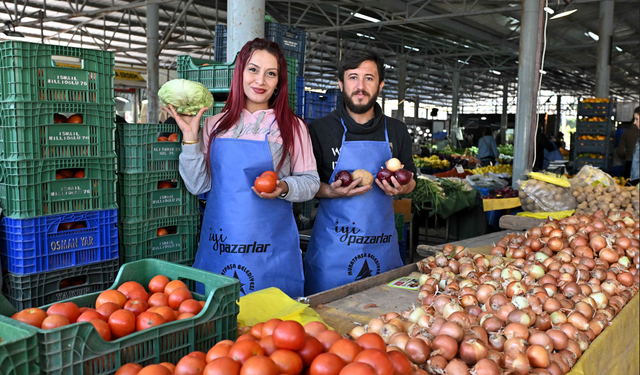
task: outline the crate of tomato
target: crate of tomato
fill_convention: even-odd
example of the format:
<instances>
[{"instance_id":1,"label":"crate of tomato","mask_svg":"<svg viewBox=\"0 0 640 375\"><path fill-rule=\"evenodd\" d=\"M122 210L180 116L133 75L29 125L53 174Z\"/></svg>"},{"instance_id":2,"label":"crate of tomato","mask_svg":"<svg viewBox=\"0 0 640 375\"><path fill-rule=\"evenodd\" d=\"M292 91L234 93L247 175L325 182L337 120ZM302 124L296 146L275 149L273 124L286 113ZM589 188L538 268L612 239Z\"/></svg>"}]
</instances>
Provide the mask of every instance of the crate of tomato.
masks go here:
<instances>
[{"instance_id":1,"label":"crate of tomato","mask_svg":"<svg viewBox=\"0 0 640 375\"><path fill-rule=\"evenodd\" d=\"M12 273L22 275L49 271L99 262L118 258L117 209L57 215L42 216L29 219L15 219L4 217L0 222L0 259L2 267Z\"/></svg>"},{"instance_id":2,"label":"crate of tomato","mask_svg":"<svg viewBox=\"0 0 640 375\"><path fill-rule=\"evenodd\" d=\"M165 362L175 363L182 357L193 351L206 351L219 341L236 338L239 290L239 280L192 268L150 259L123 265L112 287L105 291L68 299L62 303L17 312L6 308L0 311L9 311L9 316L0 316L0 332L8 325L16 326L36 333L39 354L37 362L42 374L87 375L112 375L126 363L138 363L142 365ZM196 281L202 284L204 294L200 294L187 287ZM180 313L177 317L173 309Z\"/></svg>"},{"instance_id":3,"label":"crate of tomato","mask_svg":"<svg viewBox=\"0 0 640 375\"><path fill-rule=\"evenodd\" d=\"M5 216L13 218L23 219L39 216L96 210L116 209L116 176L115 169L116 161L115 157L106 158L78 158L24 160L20 161L4 160L0 165L0 205Z\"/></svg>"},{"instance_id":4,"label":"crate of tomato","mask_svg":"<svg viewBox=\"0 0 640 375\"><path fill-rule=\"evenodd\" d=\"M198 213L198 197L192 194L187 190L179 172L175 171L167 171L131 174L121 173L118 179L118 201L120 221L129 223L176 216L194 215Z\"/></svg>"},{"instance_id":5,"label":"crate of tomato","mask_svg":"<svg viewBox=\"0 0 640 375\"><path fill-rule=\"evenodd\" d=\"M114 120L115 106L96 104L58 102L54 103L30 102L8 102L0 104L0 159L27 160L46 158L80 158L115 157L115 145L114 141L115 125Z\"/></svg>"},{"instance_id":6,"label":"crate of tomato","mask_svg":"<svg viewBox=\"0 0 640 375\"><path fill-rule=\"evenodd\" d=\"M179 157L182 150L181 145L181 133L177 124L134 124L125 123L117 124L116 141L116 151L118 158L118 173L143 173L165 171L178 171Z\"/></svg>"}]
</instances>

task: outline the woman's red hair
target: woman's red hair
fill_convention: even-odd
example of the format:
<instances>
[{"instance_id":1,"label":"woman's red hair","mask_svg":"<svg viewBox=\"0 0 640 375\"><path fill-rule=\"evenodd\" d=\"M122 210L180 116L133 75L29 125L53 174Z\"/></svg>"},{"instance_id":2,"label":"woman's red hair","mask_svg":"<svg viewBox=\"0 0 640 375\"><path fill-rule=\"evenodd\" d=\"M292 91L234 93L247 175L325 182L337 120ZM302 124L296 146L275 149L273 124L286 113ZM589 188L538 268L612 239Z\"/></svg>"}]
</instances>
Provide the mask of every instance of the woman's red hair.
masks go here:
<instances>
[{"instance_id":1,"label":"woman's red hair","mask_svg":"<svg viewBox=\"0 0 640 375\"><path fill-rule=\"evenodd\" d=\"M300 124L301 117L295 115L289 105L287 63L282 51L277 43L265 39L257 38L243 45L237 57L229 95L223 110L223 116L209 135L210 141L213 142L218 133L228 130L238 122L241 112L245 106L245 97L243 85L243 73L250 58L256 50L265 50L276 57L278 64L278 79L277 94L272 95L269 101L269 108L273 109L282 139L283 151L282 157L277 167L278 172L284 163L286 156L294 154L294 137L301 139ZM209 164L211 144L210 142L206 155L206 160Z\"/></svg>"}]
</instances>

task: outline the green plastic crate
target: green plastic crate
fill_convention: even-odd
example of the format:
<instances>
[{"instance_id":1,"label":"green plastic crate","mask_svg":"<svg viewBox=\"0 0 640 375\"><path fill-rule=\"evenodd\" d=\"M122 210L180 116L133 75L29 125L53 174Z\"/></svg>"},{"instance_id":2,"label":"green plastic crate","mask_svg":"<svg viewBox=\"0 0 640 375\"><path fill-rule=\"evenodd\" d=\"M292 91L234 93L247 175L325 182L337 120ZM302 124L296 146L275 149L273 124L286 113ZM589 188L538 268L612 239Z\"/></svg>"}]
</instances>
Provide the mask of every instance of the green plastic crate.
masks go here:
<instances>
[{"instance_id":1,"label":"green plastic crate","mask_svg":"<svg viewBox=\"0 0 640 375\"><path fill-rule=\"evenodd\" d=\"M85 265L38 273L23 275L8 273L4 273L5 295L12 305L20 310L57 302L70 298L107 289L114 281L119 269L120 259L114 259Z\"/></svg>"},{"instance_id":2,"label":"green plastic crate","mask_svg":"<svg viewBox=\"0 0 640 375\"><path fill-rule=\"evenodd\" d=\"M111 158L77 159L47 159L20 161L0 161L0 205L5 216L21 219L39 216L96 210L116 209L116 157ZM56 172L64 169L73 170L84 169L86 178L56 179Z\"/></svg>"},{"instance_id":3,"label":"green plastic crate","mask_svg":"<svg viewBox=\"0 0 640 375\"><path fill-rule=\"evenodd\" d=\"M209 60L194 58L188 55L182 55L178 57L178 74L179 78L193 81L201 83L214 94L223 93L227 93L230 91L232 79L236 61L235 60L231 63L223 63ZM296 80L298 68L298 60L294 57L286 57L287 65L288 81L289 105L295 113L297 103L296 86Z\"/></svg>"},{"instance_id":4,"label":"green plastic crate","mask_svg":"<svg viewBox=\"0 0 640 375\"><path fill-rule=\"evenodd\" d=\"M178 171L166 171L135 174L120 173L118 177L118 201L120 221L130 223L175 216L194 215L198 213L198 197L190 193L186 188ZM172 181L172 188L158 189L159 181Z\"/></svg>"},{"instance_id":5,"label":"green plastic crate","mask_svg":"<svg viewBox=\"0 0 640 375\"><path fill-rule=\"evenodd\" d=\"M226 104L226 102L224 102L216 101L211 109L204 113L201 119L200 126L203 126L206 119L207 118L215 115L221 113L223 109Z\"/></svg>"},{"instance_id":6,"label":"green plastic crate","mask_svg":"<svg viewBox=\"0 0 640 375\"><path fill-rule=\"evenodd\" d=\"M25 101L115 104L113 92L114 88L115 66L115 53L106 51L18 41L6 41L0 43L0 101Z\"/></svg>"},{"instance_id":7,"label":"green plastic crate","mask_svg":"<svg viewBox=\"0 0 640 375\"><path fill-rule=\"evenodd\" d=\"M199 240L200 214L184 216L164 218L131 223L119 222L119 241L121 262L126 263L138 260L152 258L189 266L194 262ZM176 231L163 236L158 236L158 228L169 228Z\"/></svg>"},{"instance_id":8,"label":"green plastic crate","mask_svg":"<svg viewBox=\"0 0 640 375\"><path fill-rule=\"evenodd\" d=\"M193 351L201 351L206 352L219 341L227 339L235 340L237 333L237 323L239 291L239 280L192 268L150 259L123 265L111 289L115 289L127 281L137 281L145 287L154 276L161 274L173 279L180 279L193 286L196 281L205 285L205 296L196 293L192 288L194 299L207 302L199 314L192 318L171 322L141 331L116 340L105 342L91 324L87 322L78 323L50 330L41 330L0 315L0 333L5 325L13 325L36 332L39 352L38 363L42 375L113 375L118 368L127 363L138 363L144 366L155 363L166 362L176 363L184 356ZM67 299L81 307L94 307L99 293L93 293L84 296ZM9 316L15 311L5 309L4 314Z\"/></svg>"},{"instance_id":9,"label":"green plastic crate","mask_svg":"<svg viewBox=\"0 0 640 375\"><path fill-rule=\"evenodd\" d=\"M9 102L0 104L0 159L27 160L45 158L74 158L115 157L115 106L110 105L75 103ZM83 124L54 124L54 114L64 114L68 116L75 114L81 114L83 118Z\"/></svg>"},{"instance_id":10,"label":"green plastic crate","mask_svg":"<svg viewBox=\"0 0 640 375\"><path fill-rule=\"evenodd\" d=\"M147 124L125 123L123 124L117 124L116 141L116 152L118 156L119 166L119 173L140 173L164 171L178 171L179 157L182 150L181 140L183 135L176 124ZM168 137L172 133L177 133L178 137L178 142L157 141L160 136Z\"/></svg>"},{"instance_id":11,"label":"green plastic crate","mask_svg":"<svg viewBox=\"0 0 640 375\"><path fill-rule=\"evenodd\" d=\"M25 328L7 324L0 324L0 337L2 340L0 343L0 374L5 375L35 375L40 373L39 368L36 363L38 356L38 352L37 339L34 332ZM0 303L7 303L1 296Z\"/></svg>"}]
</instances>

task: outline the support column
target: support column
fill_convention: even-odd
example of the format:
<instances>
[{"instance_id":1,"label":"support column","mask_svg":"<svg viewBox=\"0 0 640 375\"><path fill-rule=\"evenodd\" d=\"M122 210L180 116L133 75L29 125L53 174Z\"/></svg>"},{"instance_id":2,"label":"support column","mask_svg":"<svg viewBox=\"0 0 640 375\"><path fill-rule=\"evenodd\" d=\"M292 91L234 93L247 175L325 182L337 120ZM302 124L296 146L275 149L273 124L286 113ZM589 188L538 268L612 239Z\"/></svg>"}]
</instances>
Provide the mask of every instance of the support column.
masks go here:
<instances>
[{"instance_id":1,"label":"support column","mask_svg":"<svg viewBox=\"0 0 640 375\"><path fill-rule=\"evenodd\" d=\"M458 125L459 99L459 94L460 74L458 71L454 71L452 79L452 111L450 121L450 125L449 130L451 134L457 132Z\"/></svg>"},{"instance_id":2,"label":"support column","mask_svg":"<svg viewBox=\"0 0 640 375\"><path fill-rule=\"evenodd\" d=\"M159 59L158 55L159 43L159 4L148 3L147 6L147 26L146 30L147 36L147 95L148 102L147 111L147 123L158 123L159 119L159 101L158 97L159 83Z\"/></svg>"},{"instance_id":3,"label":"support column","mask_svg":"<svg viewBox=\"0 0 640 375\"><path fill-rule=\"evenodd\" d=\"M613 19L614 11L614 0L602 0L600 4L599 31L599 35L597 57L596 83L595 96L601 98L608 98L610 89L610 69L612 42Z\"/></svg>"},{"instance_id":4,"label":"support column","mask_svg":"<svg viewBox=\"0 0 640 375\"><path fill-rule=\"evenodd\" d=\"M518 180L526 170L532 166L534 149L532 148L536 134L537 106L538 83L540 66L539 53L541 46L541 37L544 0L523 0L521 23L518 75L517 108L515 123L515 137L514 148L519 151L514 155L513 174L513 186L515 187Z\"/></svg>"},{"instance_id":5,"label":"support column","mask_svg":"<svg viewBox=\"0 0 640 375\"><path fill-rule=\"evenodd\" d=\"M382 99L381 100L382 104L381 106L383 115L385 113L386 101L386 96L384 95L382 95Z\"/></svg>"},{"instance_id":6,"label":"support column","mask_svg":"<svg viewBox=\"0 0 640 375\"><path fill-rule=\"evenodd\" d=\"M561 101L562 97L561 95L557 95L556 112L556 119L554 129L554 134L552 135L556 136L560 130L561 120Z\"/></svg>"},{"instance_id":7,"label":"support column","mask_svg":"<svg viewBox=\"0 0 640 375\"><path fill-rule=\"evenodd\" d=\"M419 115L419 96L416 96L416 98L414 102L414 126L415 124L416 126Z\"/></svg>"},{"instance_id":8,"label":"support column","mask_svg":"<svg viewBox=\"0 0 640 375\"><path fill-rule=\"evenodd\" d=\"M508 124L508 85L510 84L506 80L503 85L503 97L502 106L501 125L500 129L501 139L501 144L506 146L507 142L506 139L506 135Z\"/></svg>"},{"instance_id":9,"label":"support column","mask_svg":"<svg viewBox=\"0 0 640 375\"><path fill-rule=\"evenodd\" d=\"M402 58L398 60L398 87L397 85L398 92L398 104L397 117L400 121L404 121L404 103L406 92L406 60Z\"/></svg>"},{"instance_id":10,"label":"support column","mask_svg":"<svg viewBox=\"0 0 640 375\"><path fill-rule=\"evenodd\" d=\"M227 0L227 62L233 62L236 55L247 42L256 38L263 38L265 25L265 0L247 0L241 1L231 0Z\"/></svg>"}]
</instances>

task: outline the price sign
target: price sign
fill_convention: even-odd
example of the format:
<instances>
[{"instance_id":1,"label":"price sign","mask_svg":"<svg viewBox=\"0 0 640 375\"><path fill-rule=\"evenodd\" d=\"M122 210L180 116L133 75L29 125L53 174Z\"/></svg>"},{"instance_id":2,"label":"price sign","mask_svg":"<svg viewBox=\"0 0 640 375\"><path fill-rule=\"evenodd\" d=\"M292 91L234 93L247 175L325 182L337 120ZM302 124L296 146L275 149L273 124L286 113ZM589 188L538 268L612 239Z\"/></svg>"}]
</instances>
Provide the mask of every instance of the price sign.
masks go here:
<instances>
[{"instance_id":1,"label":"price sign","mask_svg":"<svg viewBox=\"0 0 640 375\"><path fill-rule=\"evenodd\" d=\"M455 168L457 172L457 173L461 174L464 173L464 169L461 165L457 164Z\"/></svg>"}]
</instances>

